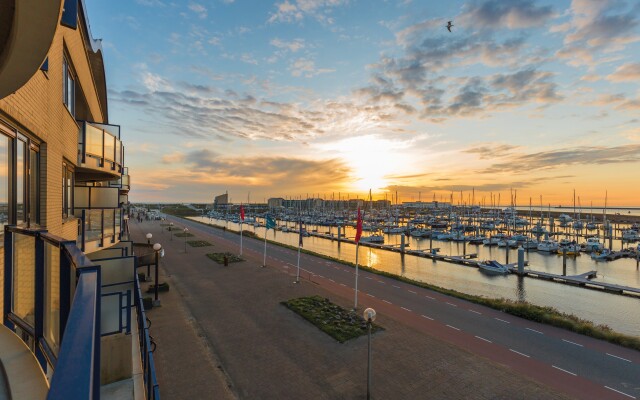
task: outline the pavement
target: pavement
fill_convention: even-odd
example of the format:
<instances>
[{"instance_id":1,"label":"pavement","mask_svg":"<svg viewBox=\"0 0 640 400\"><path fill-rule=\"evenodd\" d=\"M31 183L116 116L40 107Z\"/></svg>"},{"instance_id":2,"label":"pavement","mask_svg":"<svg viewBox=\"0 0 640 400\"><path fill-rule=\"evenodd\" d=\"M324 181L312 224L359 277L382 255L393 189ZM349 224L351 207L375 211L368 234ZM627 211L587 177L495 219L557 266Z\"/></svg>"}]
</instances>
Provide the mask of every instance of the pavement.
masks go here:
<instances>
[{"instance_id":1,"label":"pavement","mask_svg":"<svg viewBox=\"0 0 640 400\"><path fill-rule=\"evenodd\" d=\"M172 219L180 231L186 224L197 240L208 240L214 246L184 249L184 239L170 236L157 221L131 224L133 241L142 242L147 231L167 250L160 264L172 289L161 295L163 306L149 311L151 332L159 346L155 353L162 398L194 398L301 399L365 398L366 389L366 336L340 344L280 304L290 298L317 294L345 307L352 307L354 290L345 283L353 278L353 269L315 257L303 255L302 283L293 283L295 252L269 245L267 268L262 268L262 241L245 238L244 262L221 266L206 257L205 253L227 251L238 254L238 235L183 220ZM539 336L544 328L548 336L571 333L544 327L488 309L375 275L361 272L361 306L373 306L378 312L378 323L386 329L373 336L373 399L451 398L497 399L536 398L633 398L614 387L607 388L557 365L548 365L518 349L516 337L513 346L496 345L489 334L509 325ZM470 327L481 326L485 335L469 335ZM626 360L635 374L639 359ZM452 317L455 322L445 324L440 320ZM589 349L603 344L587 342Z\"/></svg>"}]
</instances>

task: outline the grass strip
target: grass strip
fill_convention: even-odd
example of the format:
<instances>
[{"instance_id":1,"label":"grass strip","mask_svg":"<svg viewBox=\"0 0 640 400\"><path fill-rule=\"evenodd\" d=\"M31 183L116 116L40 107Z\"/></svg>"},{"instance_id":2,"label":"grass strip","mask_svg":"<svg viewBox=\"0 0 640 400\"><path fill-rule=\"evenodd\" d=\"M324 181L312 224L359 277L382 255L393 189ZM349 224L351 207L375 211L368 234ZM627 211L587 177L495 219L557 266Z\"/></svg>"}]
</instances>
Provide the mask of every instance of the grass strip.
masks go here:
<instances>
[{"instance_id":1,"label":"grass strip","mask_svg":"<svg viewBox=\"0 0 640 400\"><path fill-rule=\"evenodd\" d=\"M212 244L210 242L201 240L191 240L186 242L192 247L203 247L212 246Z\"/></svg>"},{"instance_id":2,"label":"grass strip","mask_svg":"<svg viewBox=\"0 0 640 400\"><path fill-rule=\"evenodd\" d=\"M228 260L229 263L236 262L244 261L244 259L234 254L227 252L223 253L212 253L206 254L207 257L220 264L224 264L224 257L226 256Z\"/></svg>"},{"instance_id":3,"label":"grass strip","mask_svg":"<svg viewBox=\"0 0 640 400\"><path fill-rule=\"evenodd\" d=\"M193 237L194 235L194 234L187 232L181 232L173 234L175 235L173 236L177 237Z\"/></svg>"},{"instance_id":4,"label":"grass strip","mask_svg":"<svg viewBox=\"0 0 640 400\"><path fill-rule=\"evenodd\" d=\"M281 302L285 306L298 314L321 330L329 335L341 343L358 337L367 334L367 324L363 317L351 310L347 310L330 302L329 299L316 296L297 298ZM372 333L383 329L379 325L372 324Z\"/></svg>"},{"instance_id":5,"label":"grass strip","mask_svg":"<svg viewBox=\"0 0 640 400\"><path fill-rule=\"evenodd\" d=\"M515 316L561 328L636 350L640 350L640 337L623 334L615 331L606 325L599 325L571 314L563 313L552 307L534 305L525 301L517 301L501 298L491 298L463 293L452 289L448 289L426 283L365 266L359 266L360 269L379 275L427 289L453 297L489 307ZM302 248L301 252L355 268L355 264L350 262L310 251ZM297 247L284 244L266 239L269 243L297 251ZM194 220L189 220L205 225L220 229L218 226ZM230 232L239 233L235 230L225 229Z\"/></svg>"}]
</instances>

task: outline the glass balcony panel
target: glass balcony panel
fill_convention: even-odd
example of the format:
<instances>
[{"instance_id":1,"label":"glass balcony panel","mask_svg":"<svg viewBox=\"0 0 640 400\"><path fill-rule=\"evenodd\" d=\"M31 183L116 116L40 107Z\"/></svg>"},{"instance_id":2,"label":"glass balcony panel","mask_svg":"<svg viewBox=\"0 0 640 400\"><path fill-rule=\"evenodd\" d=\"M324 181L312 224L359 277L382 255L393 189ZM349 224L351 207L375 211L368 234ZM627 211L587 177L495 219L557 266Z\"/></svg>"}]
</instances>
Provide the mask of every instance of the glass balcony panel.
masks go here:
<instances>
[{"instance_id":1,"label":"glass balcony panel","mask_svg":"<svg viewBox=\"0 0 640 400\"><path fill-rule=\"evenodd\" d=\"M122 163L122 144L120 140L116 138L115 141L115 148L116 152L115 157L115 161L116 163L121 165Z\"/></svg>"},{"instance_id":2,"label":"glass balcony panel","mask_svg":"<svg viewBox=\"0 0 640 400\"><path fill-rule=\"evenodd\" d=\"M127 173L127 175L122 175L122 186L124 187L128 187L130 184L130 177Z\"/></svg>"},{"instance_id":3,"label":"glass balcony panel","mask_svg":"<svg viewBox=\"0 0 640 400\"><path fill-rule=\"evenodd\" d=\"M101 334L106 334L118 332L120 331L120 326L122 319L122 311L120 308L120 297L119 293L108 295L103 295L101 299Z\"/></svg>"},{"instance_id":4,"label":"glass balcony panel","mask_svg":"<svg viewBox=\"0 0 640 400\"><path fill-rule=\"evenodd\" d=\"M98 240L102 238L102 210L99 209L95 210L86 210L85 217L85 241L88 242Z\"/></svg>"},{"instance_id":5,"label":"glass balcony panel","mask_svg":"<svg viewBox=\"0 0 640 400\"><path fill-rule=\"evenodd\" d=\"M103 146L103 131L87 123L85 124L86 142L86 153L102 158L104 157Z\"/></svg>"},{"instance_id":6,"label":"glass balcony panel","mask_svg":"<svg viewBox=\"0 0 640 400\"><path fill-rule=\"evenodd\" d=\"M116 138L113 136L105 132L104 139L104 158L111 161L115 161L115 144Z\"/></svg>"},{"instance_id":7,"label":"glass balcony panel","mask_svg":"<svg viewBox=\"0 0 640 400\"><path fill-rule=\"evenodd\" d=\"M104 212L104 237L110 237L114 235L114 210L109 209L105 209Z\"/></svg>"},{"instance_id":8,"label":"glass balcony panel","mask_svg":"<svg viewBox=\"0 0 640 400\"><path fill-rule=\"evenodd\" d=\"M55 355L57 355L59 347L60 311L60 250L57 245L53 245L45 241L44 245L45 277L44 317L44 336Z\"/></svg>"},{"instance_id":9,"label":"glass balcony panel","mask_svg":"<svg viewBox=\"0 0 640 400\"><path fill-rule=\"evenodd\" d=\"M35 317L35 237L15 233L13 241L13 264L12 268L13 272L13 313L32 326L34 325Z\"/></svg>"}]
</instances>

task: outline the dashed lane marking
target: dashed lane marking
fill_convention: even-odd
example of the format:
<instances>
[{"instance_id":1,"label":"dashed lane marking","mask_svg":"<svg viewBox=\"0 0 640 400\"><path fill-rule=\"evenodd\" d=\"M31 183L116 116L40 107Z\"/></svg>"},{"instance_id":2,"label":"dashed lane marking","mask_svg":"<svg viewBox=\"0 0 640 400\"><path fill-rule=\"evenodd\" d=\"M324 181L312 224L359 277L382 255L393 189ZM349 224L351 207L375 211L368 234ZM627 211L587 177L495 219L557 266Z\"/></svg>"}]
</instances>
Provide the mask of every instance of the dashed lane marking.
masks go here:
<instances>
[{"instance_id":1,"label":"dashed lane marking","mask_svg":"<svg viewBox=\"0 0 640 400\"><path fill-rule=\"evenodd\" d=\"M469 309L470 312L475 313L481 315L483 314L475 310Z\"/></svg>"},{"instance_id":2,"label":"dashed lane marking","mask_svg":"<svg viewBox=\"0 0 640 400\"><path fill-rule=\"evenodd\" d=\"M407 291L413 294L417 294L417 292L410 290Z\"/></svg>"},{"instance_id":3,"label":"dashed lane marking","mask_svg":"<svg viewBox=\"0 0 640 400\"><path fill-rule=\"evenodd\" d=\"M451 305L449 306L457 307L457 305L449 302L446 302L446 304Z\"/></svg>"},{"instance_id":4,"label":"dashed lane marking","mask_svg":"<svg viewBox=\"0 0 640 400\"><path fill-rule=\"evenodd\" d=\"M391 285L395 288L400 289L400 287L395 285Z\"/></svg>"},{"instance_id":5,"label":"dashed lane marking","mask_svg":"<svg viewBox=\"0 0 640 400\"><path fill-rule=\"evenodd\" d=\"M421 315L422 317L427 319L430 320L434 320L434 319L425 315Z\"/></svg>"},{"instance_id":6,"label":"dashed lane marking","mask_svg":"<svg viewBox=\"0 0 640 400\"><path fill-rule=\"evenodd\" d=\"M530 356L520 352L513 349L508 349L511 351L518 354L528 358L530 358Z\"/></svg>"},{"instance_id":7,"label":"dashed lane marking","mask_svg":"<svg viewBox=\"0 0 640 400\"><path fill-rule=\"evenodd\" d=\"M566 370L561 368L554 365L552 365L552 367L559 370L574 376L577 376L577 374Z\"/></svg>"},{"instance_id":8,"label":"dashed lane marking","mask_svg":"<svg viewBox=\"0 0 640 400\"><path fill-rule=\"evenodd\" d=\"M347 286L343 283L340 283L340 285L345 287Z\"/></svg>"},{"instance_id":9,"label":"dashed lane marking","mask_svg":"<svg viewBox=\"0 0 640 400\"><path fill-rule=\"evenodd\" d=\"M435 300L435 298L427 295L425 295L425 297L431 299L431 300Z\"/></svg>"},{"instance_id":10,"label":"dashed lane marking","mask_svg":"<svg viewBox=\"0 0 640 400\"><path fill-rule=\"evenodd\" d=\"M367 296L374 297L375 299L375 296L369 293L366 293Z\"/></svg>"},{"instance_id":11,"label":"dashed lane marking","mask_svg":"<svg viewBox=\"0 0 640 400\"><path fill-rule=\"evenodd\" d=\"M478 336L474 336L477 338L486 342L491 343L493 342L485 338Z\"/></svg>"},{"instance_id":12,"label":"dashed lane marking","mask_svg":"<svg viewBox=\"0 0 640 400\"><path fill-rule=\"evenodd\" d=\"M628 394L612 388L607 386L604 387L606 388L613 391L623 395L630 398L635 399L637 398L633 396Z\"/></svg>"},{"instance_id":13,"label":"dashed lane marking","mask_svg":"<svg viewBox=\"0 0 640 400\"><path fill-rule=\"evenodd\" d=\"M509 324L510 322L496 317L493 319L495 319L502 322Z\"/></svg>"},{"instance_id":14,"label":"dashed lane marking","mask_svg":"<svg viewBox=\"0 0 640 400\"><path fill-rule=\"evenodd\" d=\"M446 326L455 330L460 331L460 329L458 328L447 324Z\"/></svg>"},{"instance_id":15,"label":"dashed lane marking","mask_svg":"<svg viewBox=\"0 0 640 400\"><path fill-rule=\"evenodd\" d=\"M544 334L543 332L535 330L535 329L530 328L526 328L527 330L540 334Z\"/></svg>"},{"instance_id":16,"label":"dashed lane marking","mask_svg":"<svg viewBox=\"0 0 640 400\"><path fill-rule=\"evenodd\" d=\"M413 312L409 309L404 307L400 307L403 309L409 312Z\"/></svg>"},{"instance_id":17,"label":"dashed lane marking","mask_svg":"<svg viewBox=\"0 0 640 400\"><path fill-rule=\"evenodd\" d=\"M573 342L565 339L561 339L565 342L581 347L583 347L583 345L578 343Z\"/></svg>"},{"instance_id":18,"label":"dashed lane marking","mask_svg":"<svg viewBox=\"0 0 640 400\"><path fill-rule=\"evenodd\" d=\"M619 356L614 355L609 353L605 353L609 356L625 361L631 363L632 361Z\"/></svg>"},{"instance_id":19,"label":"dashed lane marking","mask_svg":"<svg viewBox=\"0 0 640 400\"><path fill-rule=\"evenodd\" d=\"M391 302L383 299L382 301L389 304L393 304Z\"/></svg>"}]
</instances>

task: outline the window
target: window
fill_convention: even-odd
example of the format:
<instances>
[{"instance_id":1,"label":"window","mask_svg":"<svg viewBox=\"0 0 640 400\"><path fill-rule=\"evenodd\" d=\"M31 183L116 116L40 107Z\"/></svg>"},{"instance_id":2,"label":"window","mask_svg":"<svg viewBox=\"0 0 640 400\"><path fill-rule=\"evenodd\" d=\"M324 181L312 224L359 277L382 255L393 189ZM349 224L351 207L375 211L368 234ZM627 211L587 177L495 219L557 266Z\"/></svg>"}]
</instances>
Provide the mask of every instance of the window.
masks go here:
<instances>
[{"instance_id":1,"label":"window","mask_svg":"<svg viewBox=\"0 0 640 400\"><path fill-rule=\"evenodd\" d=\"M62 178L63 202L62 214L63 218L68 218L73 215L74 204L73 199L74 182L73 177L73 166L66 162L63 162Z\"/></svg>"},{"instance_id":2,"label":"window","mask_svg":"<svg viewBox=\"0 0 640 400\"><path fill-rule=\"evenodd\" d=\"M1 230L0 234L4 232L4 226L8 224L9 218L9 171L11 170L10 165L11 139L4 135L0 134L0 226ZM4 242L0 238L0 248Z\"/></svg>"},{"instance_id":3,"label":"window","mask_svg":"<svg viewBox=\"0 0 640 400\"><path fill-rule=\"evenodd\" d=\"M25 171L25 155L26 143L19 139L17 140L16 161L16 171L15 175L16 181L16 224L20 225L26 222L25 215L25 199L26 187L25 182L27 178Z\"/></svg>"},{"instance_id":4,"label":"window","mask_svg":"<svg viewBox=\"0 0 640 400\"><path fill-rule=\"evenodd\" d=\"M71 115L75 117L75 79L73 75L73 72L68 61L65 56L63 59L63 102L71 114Z\"/></svg>"},{"instance_id":5,"label":"window","mask_svg":"<svg viewBox=\"0 0 640 400\"><path fill-rule=\"evenodd\" d=\"M29 149L29 196L28 219L29 225L31 226L40 224L39 199L39 186L40 182L39 177L40 173L39 172L39 153L35 147Z\"/></svg>"}]
</instances>

